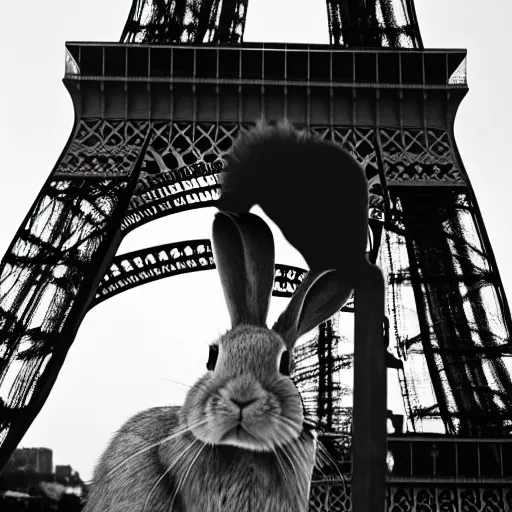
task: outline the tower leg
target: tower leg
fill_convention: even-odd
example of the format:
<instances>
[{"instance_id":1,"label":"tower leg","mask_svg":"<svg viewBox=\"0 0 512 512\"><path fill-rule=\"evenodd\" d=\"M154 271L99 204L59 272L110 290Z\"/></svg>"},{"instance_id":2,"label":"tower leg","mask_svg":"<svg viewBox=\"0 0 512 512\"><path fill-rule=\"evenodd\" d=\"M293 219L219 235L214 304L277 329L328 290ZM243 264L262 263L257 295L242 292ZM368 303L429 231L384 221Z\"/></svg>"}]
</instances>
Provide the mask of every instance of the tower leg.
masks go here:
<instances>
[{"instance_id":1,"label":"tower leg","mask_svg":"<svg viewBox=\"0 0 512 512\"><path fill-rule=\"evenodd\" d=\"M149 122L89 120L77 123L75 133L7 251L0 266L0 398L0 469L3 467L46 401L99 283L108 268L121 240L120 227L136 185L149 138Z\"/></svg>"},{"instance_id":2,"label":"tower leg","mask_svg":"<svg viewBox=\"0 0 512 512\"><path fill-rule=\"evenodd\" d=\"M385 294L384 280L380 269L376 266L366 262L355 289L355 328L354 361L353 445L352 450L352 512L383 512L385 507L386 457L387 433L387 384L382 327L384 316Z\"/></svg>"}]
</instances>

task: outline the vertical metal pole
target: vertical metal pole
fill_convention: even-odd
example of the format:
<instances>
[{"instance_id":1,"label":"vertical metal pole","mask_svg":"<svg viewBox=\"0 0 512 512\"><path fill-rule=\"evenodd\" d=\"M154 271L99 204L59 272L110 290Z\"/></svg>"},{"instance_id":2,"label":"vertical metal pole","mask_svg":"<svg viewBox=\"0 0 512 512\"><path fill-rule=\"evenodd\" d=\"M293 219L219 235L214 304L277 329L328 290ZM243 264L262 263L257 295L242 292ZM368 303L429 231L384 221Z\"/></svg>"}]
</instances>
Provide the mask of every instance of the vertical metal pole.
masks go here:
<instances>
[{"instance_id":1,"label":"vertical metal pole","mask_svg":"<svg viewBox=\"0 0 512 512\"><path fill-rule=\"evenodd\" d=\"M387 388L386 369L383 338L383 326L385 299L384 281L380 268L367 262L364 266L355 289L355 338L354 361L353 445L352 450L352 512L383 512L385 508L385 501L387 425Z\"/></svg>"}]
</instances>

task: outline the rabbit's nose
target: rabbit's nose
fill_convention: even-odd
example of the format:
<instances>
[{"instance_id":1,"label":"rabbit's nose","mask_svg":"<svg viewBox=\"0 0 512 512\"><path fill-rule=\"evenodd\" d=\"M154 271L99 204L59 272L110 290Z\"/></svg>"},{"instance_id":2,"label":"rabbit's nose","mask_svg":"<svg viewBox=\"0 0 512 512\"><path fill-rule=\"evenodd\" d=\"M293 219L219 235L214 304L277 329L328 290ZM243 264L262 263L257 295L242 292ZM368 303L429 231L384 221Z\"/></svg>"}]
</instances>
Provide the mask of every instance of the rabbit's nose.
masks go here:
<instances>
[{"instance_id":1,"label":"rabbit's nose","mask_svg":"<svg viewBox=\"0 0 512 512\"><path fill-rule=\"evenodd\" d=\"M258 400L256 399L258 398L242 399L232 397L230 397L231 402L232 402L236 405L242 409L253 403Z\"/></svg>"}]
</instances>

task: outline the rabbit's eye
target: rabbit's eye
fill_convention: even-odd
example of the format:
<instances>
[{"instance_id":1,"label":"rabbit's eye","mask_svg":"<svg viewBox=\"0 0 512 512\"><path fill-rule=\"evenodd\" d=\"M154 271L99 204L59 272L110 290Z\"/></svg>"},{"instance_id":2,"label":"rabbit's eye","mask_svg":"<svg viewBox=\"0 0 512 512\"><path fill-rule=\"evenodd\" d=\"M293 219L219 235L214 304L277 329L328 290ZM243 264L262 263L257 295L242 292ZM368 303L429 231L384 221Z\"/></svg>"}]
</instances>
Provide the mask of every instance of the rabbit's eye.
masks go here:
<instances>
[{"instance_id":1,"label":"rabbit's eye","mask_svg":"<svg viewBox=\"0 0 512 512\"><path fill-rule=\"evenodd\" d=\"M290 375L290 362L289 353L288 351L284 351L281 356L279 370L281 374L288 376Z\"/></svg>"},{"instance_id":2,"label":"rabbit's eye","mask_svg":"<svg viewBox=\"0 0 512 512\"><path fill-rule=\"evenodd\" d=\"M209 355L208 360L206 366L208 371L213 371L215 368L219 350L217 345L210 345L209 350Z\"/></svg>"}]
</instances>

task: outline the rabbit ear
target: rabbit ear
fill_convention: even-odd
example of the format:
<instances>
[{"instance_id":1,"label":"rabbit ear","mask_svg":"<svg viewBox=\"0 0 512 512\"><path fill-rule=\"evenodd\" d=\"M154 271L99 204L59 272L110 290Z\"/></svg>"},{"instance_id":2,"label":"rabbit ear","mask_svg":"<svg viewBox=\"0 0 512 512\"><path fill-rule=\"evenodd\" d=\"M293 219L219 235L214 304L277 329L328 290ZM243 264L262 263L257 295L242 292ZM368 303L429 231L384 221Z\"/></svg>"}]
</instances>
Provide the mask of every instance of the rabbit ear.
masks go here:
<instances>
[{"instance_id":1,"label":"rabbit ear","mask_svg":"<svg viewBox=\"0 0 512 512\"><path fill-rule=\"evenodd\" d=\"M262 218L250 213L236 214L225 212L218 212L213 223L213 251L225 298L233 327L243 324L265 326L274 280L274 242L271 230Z\"/></svg>"},{"instance_id":2,"label":"rabbit ear","mask_svg":"<svg viewBox=\"0 0 512 512\"><path fill-rule=\"evenodd\" d=\"M339 273L334 270L327 270L322 272L310 271L292 297L287 307L277 320L273 328L284 340L288 348L291 349L299 337L313 329L323 322L327 320L343 307L352 293L352 289L341 281Z\"/></svg>"}]
</instances>

